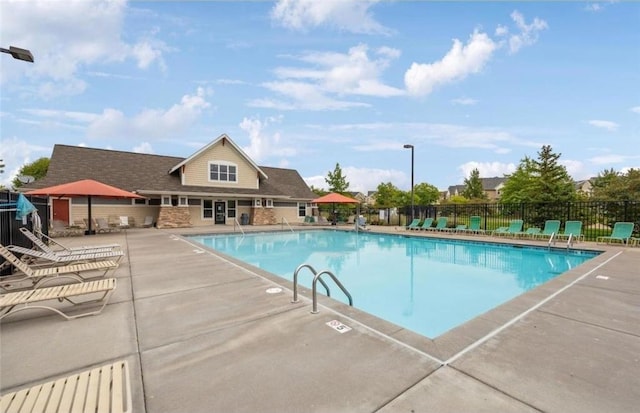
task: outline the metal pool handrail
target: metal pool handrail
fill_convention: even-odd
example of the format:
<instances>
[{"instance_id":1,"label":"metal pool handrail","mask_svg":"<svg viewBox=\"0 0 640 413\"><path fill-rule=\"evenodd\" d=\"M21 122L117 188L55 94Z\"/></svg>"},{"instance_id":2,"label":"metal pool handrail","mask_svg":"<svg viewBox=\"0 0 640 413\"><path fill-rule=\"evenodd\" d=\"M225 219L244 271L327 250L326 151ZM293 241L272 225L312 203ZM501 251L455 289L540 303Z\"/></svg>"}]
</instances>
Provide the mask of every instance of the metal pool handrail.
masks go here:
<instances>
[{"instance_id":1,"label":"metal pool handrail","mask_svg":"<svg viewBox=\"0 0 640 413\"><path fill-rule=\"evenodd\" d=\"M313 273L314 277L318 274L316 270L309 264L303 264L299 266L295 270L293 277L293 296L292 303L298 303L298 297L297 299L298 294L297 290L298 284L297 280L299 271L304 268L307 268ZM320 279L321 284L323 285L326 291L326 295L330 297L330 291L328 285L323 281L325 280Z\"/></svg>"},{"instance_id":2,"label":"metal pool handrail","mask_svg":"<svg viewBox=\"0 0 640 413\"><path fill-rule=\"evenodd\" d=\"M333 273L328 270L324 270L319 273L315 275L312 285L312 296L313 300L312 304L313 306L311 314L318 314L317 305L317 292L316 283L319 279L323 283L321 276L325 274L329 275L332 279L349 299L349 305L353 307L353 300L350 294Z\"/></svg>"}]
</instances>

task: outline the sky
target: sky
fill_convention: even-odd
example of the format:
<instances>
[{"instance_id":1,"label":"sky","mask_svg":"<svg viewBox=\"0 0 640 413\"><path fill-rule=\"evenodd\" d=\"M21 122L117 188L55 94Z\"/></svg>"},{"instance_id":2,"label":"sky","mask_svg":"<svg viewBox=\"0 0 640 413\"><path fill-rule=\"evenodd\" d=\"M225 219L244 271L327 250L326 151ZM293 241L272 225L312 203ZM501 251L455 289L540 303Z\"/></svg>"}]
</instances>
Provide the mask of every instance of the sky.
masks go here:
<instances>
[{"instance_id":1,"label":"sky","mask_svg":"<svg viewBox=\"0 0 640 413\"><path fill-rule=\"evenodd\" d=\"M442 189L462 183L476 167L484 178L512 173L525 156L535 158L543 145L550 145L575 180L586 179L608 169L622 172L640 165L640 2L537 2L325 0L233 1L139 1L3 0L0 4L0 46L30 49L36 62L21 62L4 53L0 57L0 158L5 166L0 181L7 188L22 166L51 154L56 143L187 158L225 132L259 165L296 169L310 186L327 189L325 178L339 163L351 191L370 192L387 181L404 190L411 190L412 150L402 146L412 144L414 183L428 183Z\"/></svg>"}]
</instances>

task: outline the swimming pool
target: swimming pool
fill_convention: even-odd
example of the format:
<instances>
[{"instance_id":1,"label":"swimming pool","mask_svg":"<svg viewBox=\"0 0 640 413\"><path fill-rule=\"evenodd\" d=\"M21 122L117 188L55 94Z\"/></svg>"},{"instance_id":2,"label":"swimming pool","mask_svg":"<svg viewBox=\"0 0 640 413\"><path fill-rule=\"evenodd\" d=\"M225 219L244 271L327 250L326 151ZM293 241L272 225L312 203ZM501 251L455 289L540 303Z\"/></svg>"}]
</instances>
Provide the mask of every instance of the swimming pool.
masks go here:
<instances>
[{"instance_id":1,"label":"swimming pool","mask_svg":"<svg viewBox=\"0 0 640 413\"><path fill-rule=\"evenodd\" d=\"M300 264L309 264L319 271L328 270L334 273L353 297L354 307L430 338L434 338L455 327L571 269L596 256L597 252L575 250L571 251L457 240L334 230L311 230L298 232L257 233L242 235L222 235L188 236L194 241L291 281L295 270ZM345 302L348 301L328 277L323 277L331 289L332 298ZM313 276L310 271L302 270L298 278L299 284L310 287ZM325 292L318 284L318 293Z\"/></svg>"}]
</instances>

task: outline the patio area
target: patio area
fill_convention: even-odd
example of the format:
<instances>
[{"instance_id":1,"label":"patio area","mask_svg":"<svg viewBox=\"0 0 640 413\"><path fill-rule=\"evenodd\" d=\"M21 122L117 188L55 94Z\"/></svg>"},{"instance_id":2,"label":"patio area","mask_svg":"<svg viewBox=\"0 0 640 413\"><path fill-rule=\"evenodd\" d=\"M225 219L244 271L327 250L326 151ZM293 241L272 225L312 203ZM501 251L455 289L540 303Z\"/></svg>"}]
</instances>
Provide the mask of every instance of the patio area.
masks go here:
<instances>
[{"instance_id":1,"label":"patio area","mask_svg":"<svg viewBox=\"0 0 640 413\"><path fill-rule=\"evenodd\" d=\"M102 314L69 321L34 309L6 318L0 325L0 394L122 359L129 361L133 412L547 412L635 412L640 401L640 249L582 243L575 245L606 251L591 261L435 339L426 338L322 296L319 314L311 314L310 291L301 287L302 300L292 304L291 283L190 242L179 235L233 231L232 225L173 230L137 229L97 236L66 238L62 242L71 246L119 242L126 253L114 275L118 287ZM453 237L425 232L413 233L397 227L371 227L371 231L411 235ZM352 329L342 334L327 325L334 319ZM242 227L246 230L281 230L281 225L260 227ZM482 237L487 240L506 243L510 240ZM281 287L279 294L266 292L273 287Z\"/></svg>"}]
</instances>

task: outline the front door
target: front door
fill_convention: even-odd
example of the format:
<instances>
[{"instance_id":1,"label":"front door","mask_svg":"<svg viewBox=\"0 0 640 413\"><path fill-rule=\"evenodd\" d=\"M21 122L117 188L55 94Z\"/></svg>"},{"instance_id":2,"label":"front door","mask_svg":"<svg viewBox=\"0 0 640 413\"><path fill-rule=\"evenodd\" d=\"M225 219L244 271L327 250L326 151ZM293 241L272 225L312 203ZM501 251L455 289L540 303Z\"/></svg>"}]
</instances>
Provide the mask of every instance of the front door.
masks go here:
<instances>
[{"instance_id":1,"label":"front door","mask_svg":"<svg viewBox=\"0 0 640 413\"><path fill-rule=\"evenodd\" d=\"M226 219L225 202L215 202L214 204L215 218L215 224L224 224L226 223Z\"/></svg>"},{"instance_id":2,"label":"front door","mask_svg":"<svg viewBox=\"0 0 640 413\"><path fill-rule=\"evenodd\" d=\"M52 220L56 220L61 221L65 223L65 225L69 225L69 199L56 199L54 198L52 203L53 209L52 216Z\"/></svg>"}]
</instances>

